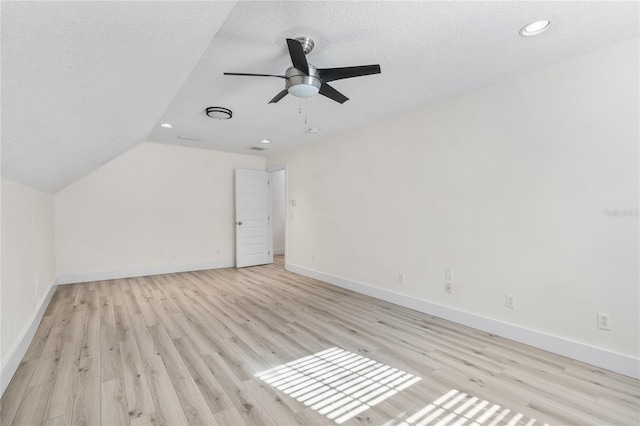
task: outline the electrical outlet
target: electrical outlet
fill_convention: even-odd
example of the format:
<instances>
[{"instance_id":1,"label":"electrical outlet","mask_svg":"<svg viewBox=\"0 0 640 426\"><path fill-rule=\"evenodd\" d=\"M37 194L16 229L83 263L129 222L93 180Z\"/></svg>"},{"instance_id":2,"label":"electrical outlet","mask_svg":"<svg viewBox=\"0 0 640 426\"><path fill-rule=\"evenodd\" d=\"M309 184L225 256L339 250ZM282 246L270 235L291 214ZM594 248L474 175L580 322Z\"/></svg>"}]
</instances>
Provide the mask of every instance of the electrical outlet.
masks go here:
<instances>
[{"instance_id":1,"label":"electrical outlet","mask_svg":"<svg viewBox=\"0 0 640 426\"><path fill-rule=\"evenodd\" d=\"M597 316L597 327L601 329L607 330L611 330L611 314L605 313L598 313Z\"/></svg>"},{"instance_id":2,"label":"electrical outlet","mask_svg":"<svg viewBox=\"0 0 640 426\"><path fill-rule=\"evenodd\" d=\"M398 282L400 283L404 283L405 281L405 274L403 273L399 273L398 276Z\"/></svg>"},{"instance_id":3,"label":"electrical outlet","mask_svg":"<svg viewBox=\"0 0 640 426\"><path fill-rule=\"evenodd\" d=\"M452 294L452 283L448 282L445 282L445 293L450 294Z\"/></svg>"},{"instance_id":4,"label":"electrical outlet","mask_svg":"<svg viewBox=\"0 0 640 426\"><path fill-rule=\"evenodd\" d=\"M511 294L506 294L505 299L505 306L508 308L514 309L515 307L515 296Z\"/></svg>"}]
</instances>

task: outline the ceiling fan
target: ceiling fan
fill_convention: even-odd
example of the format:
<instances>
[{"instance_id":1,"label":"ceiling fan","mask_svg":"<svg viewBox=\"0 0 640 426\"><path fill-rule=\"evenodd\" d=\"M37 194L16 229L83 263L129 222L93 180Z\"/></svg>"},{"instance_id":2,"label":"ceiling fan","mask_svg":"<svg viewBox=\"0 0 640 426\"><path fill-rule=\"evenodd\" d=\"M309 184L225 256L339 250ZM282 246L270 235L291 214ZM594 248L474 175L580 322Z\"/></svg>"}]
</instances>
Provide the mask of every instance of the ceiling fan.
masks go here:
<instances>
[{"instance_id":1,"label":"ceiling fan","mask_svg":"<svg viewBox=\"0 0 640 426\"><path fill-rule=\"evenodd\" d=\"M377 74L381 72L380 65L370 65L334 68L317 68L307 62L306 54L310 53L314 46L313 40L306 37L300 37L295 39L286 39L293 66L288 68L284 75L241 73L233 73L225 72L224 75L274 77L285 79L285 89L278 93L269 103L276 103L289 93L296 97L305 98L320 94L329 98L341 104L350 99L329 85L328 82L341 79Z\"/></svg>"}]
</instances>

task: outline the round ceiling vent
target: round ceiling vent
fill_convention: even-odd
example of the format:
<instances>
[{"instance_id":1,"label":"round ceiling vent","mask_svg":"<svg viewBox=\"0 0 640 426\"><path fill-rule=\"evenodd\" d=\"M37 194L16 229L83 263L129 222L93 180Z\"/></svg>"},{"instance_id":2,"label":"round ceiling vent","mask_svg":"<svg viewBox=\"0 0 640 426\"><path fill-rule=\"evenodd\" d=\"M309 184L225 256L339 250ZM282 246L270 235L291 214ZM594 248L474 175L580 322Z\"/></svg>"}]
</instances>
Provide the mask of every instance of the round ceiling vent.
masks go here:
<instances>
[{"instance_id":1,"label":"round ceiling vent","mask_svg":"<svg viewBox=\"0 0 640 426\"><path fill-rule=\"evenodd\" d=\"M216 119L221 120L227 120L231 118L232 118L232 112L230 109L222 107L209 107L205 110L208 117Z\"/></svg>"}]
</instances>

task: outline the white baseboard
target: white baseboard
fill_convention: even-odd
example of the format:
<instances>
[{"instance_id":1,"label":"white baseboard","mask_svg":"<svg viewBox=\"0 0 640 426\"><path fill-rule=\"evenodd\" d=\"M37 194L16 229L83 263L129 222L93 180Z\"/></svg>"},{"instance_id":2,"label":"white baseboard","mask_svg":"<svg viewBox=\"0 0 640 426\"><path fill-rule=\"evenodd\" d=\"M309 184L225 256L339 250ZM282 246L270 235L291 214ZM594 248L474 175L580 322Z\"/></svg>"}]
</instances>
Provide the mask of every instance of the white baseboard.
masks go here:
<instances>
[{"instance_id":1,"label":"white baseboard","mask_svg":"<svg viewBox=\"0 0 640 426\"><path fill-rule=\"evenodd\" d=\"M640 380L640 359L617 353L544 333L519 326L502 322L437 304L406 295L387 290L291 264L286 263L285 268L289 271L379 299L460 324L564 356Z\"/></svg>"},{"instance_id":2,"label":"white baseboard","mask_svg":"<svg viewBox=\"0 0 640 426\"><path fill-rule=\"evenodd\" d=\"M12 379L28 349L39 326L42 318L57 287L57 281L53 280L48 292L42 300L38 308L34 313L26 328L22 332L17 341L2 361L2 365L0 371L0 397L1 397Z\"/></svg>"},{"instance_id":3,"label":"white baseboard","mask_svg":"<svg viewBox=\"0 0 640 426\"><path fill-rule=\"evenodd\" d=\"M235 263L232 259L228 261L207 262L185 265L168 265L122 270L84 273L78 274L67 274L58 276L58 285L71 284L114 279L127 278L155 275L213 269L235 267Z\"/></svg>"},{"instance_id":4,"label":"white baseboard","mask_svg":"<svg viewBox=\"0 0 640 426\"><path fill-rule=\"evenodd\" d=\"M273 249L274 256L275 255L284 255L285 253L285 249L283 248L281 249Z\"/></svg>"}]
</instances>

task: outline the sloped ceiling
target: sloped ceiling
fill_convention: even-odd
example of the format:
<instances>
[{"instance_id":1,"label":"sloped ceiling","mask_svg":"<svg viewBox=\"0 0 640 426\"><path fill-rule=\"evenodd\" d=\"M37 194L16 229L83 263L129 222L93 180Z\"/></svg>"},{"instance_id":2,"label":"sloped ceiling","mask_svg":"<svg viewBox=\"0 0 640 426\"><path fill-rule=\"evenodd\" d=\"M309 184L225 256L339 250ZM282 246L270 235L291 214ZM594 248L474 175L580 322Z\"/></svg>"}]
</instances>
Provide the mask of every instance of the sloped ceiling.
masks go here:
<instances>
[{"instance_id":1,"label":"sloped ceiling","mask_svg":"<svg viewBox=\"0 0 640 426\"><path fill-rule=\"evenodd\" d=\"M143 140L242 153L256 153L250 150L266 137L272 141L260 155L268 155L444 99L622 41L638 37L638 2L243 2L74 2L2 3L2 175L44 191L53 193ZM380 63L383 74L332 82L333 86L351 99L341 105L319 95L304 101L289 95L275 105L267 102L285 86L282 79L224 76L223 71L281 74L291 65L285 41L287 37L311 36L316 44L307 60L320 68ZM525 39L517 33L523 25L539 19L551 19L552 27L540 36ZM224 121L208 118L203 111L210 105L233 109L233 119ZM161 122L173 123L174 129L159 128ZM310 126L320 128L319 134L307 133Z\"/></svg>"},{"instance_id":2,"label":"sloped ceiling","mask_svg":"<svg viewBox=\"0 0 640 426\"><path fill-rule=\"evenodd\" d=\"M124 152L144 139L169 105L200 59L236 2L112 2L41 2L2 2L2 175L45 192L54 192Z\"/></svg>"}]
</instances>

